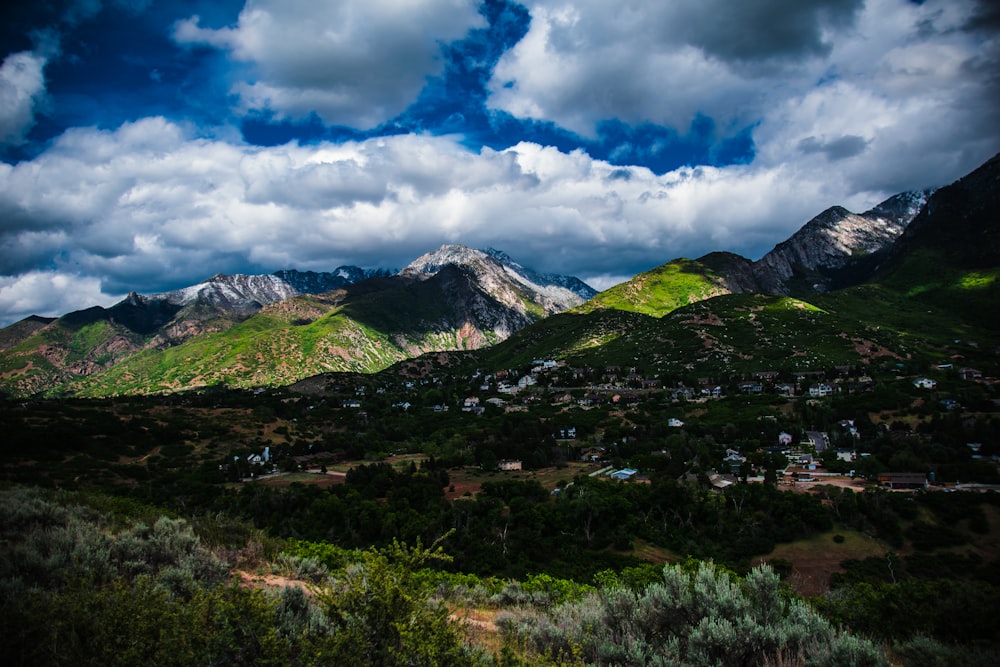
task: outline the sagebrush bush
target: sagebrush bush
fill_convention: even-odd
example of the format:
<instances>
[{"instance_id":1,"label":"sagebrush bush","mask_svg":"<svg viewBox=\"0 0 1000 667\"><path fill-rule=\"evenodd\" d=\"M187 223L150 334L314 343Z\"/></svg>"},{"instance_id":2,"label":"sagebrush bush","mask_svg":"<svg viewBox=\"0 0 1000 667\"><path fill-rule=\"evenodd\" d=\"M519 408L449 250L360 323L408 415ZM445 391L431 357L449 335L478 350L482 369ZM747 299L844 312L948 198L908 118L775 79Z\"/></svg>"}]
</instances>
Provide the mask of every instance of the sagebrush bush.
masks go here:
<instances>
[{"instance_id":1,"label":"sagebrush bush","mask_svg":"<svg viewBox=\"0 0 1000 667\"><path fill-rule=\"evenodd\" d=\"M556 660L581 660L587 664L632 666L659 665L725 666L766 665L852 665L859 667L889 665L883 650L868 640L836 632L832 625L783 587L778 576L767 565L755 568L744 580L704 562L693 573L676 566L664 567L662 580L639 590L611 587L543 614L538 610L508 614L496 622L503 633L541 656Z\"/></svg>"}]
</instances>

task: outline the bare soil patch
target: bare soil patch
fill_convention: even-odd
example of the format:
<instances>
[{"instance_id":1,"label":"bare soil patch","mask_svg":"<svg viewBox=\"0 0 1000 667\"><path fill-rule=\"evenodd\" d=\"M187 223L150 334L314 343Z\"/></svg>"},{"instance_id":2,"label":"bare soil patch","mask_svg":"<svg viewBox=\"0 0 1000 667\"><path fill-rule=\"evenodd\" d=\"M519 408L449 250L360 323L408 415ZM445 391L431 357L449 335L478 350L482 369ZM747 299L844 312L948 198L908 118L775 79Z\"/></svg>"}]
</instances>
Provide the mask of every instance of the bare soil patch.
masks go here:
<instances>
[{"instance_id":1,"label":"bare soil patch","mask_svg":"<svg viewBox=\"0 0 1000 667\"><path fill-rule=\"evenodd\" d=\"M787 544L778 545L771 554L754 560L754 565L764 561L780 559L792 562L793 568L788 581L796 593L805 597L815 597L829 591L830 576L835 572L844 572L840 565L846 559L861 559L884 556L888 550L877 540L856 531L834 530L810 539ZM838 533L844 537L843 542L835 542L832 537Z\"/></svg>"}]
</instances>

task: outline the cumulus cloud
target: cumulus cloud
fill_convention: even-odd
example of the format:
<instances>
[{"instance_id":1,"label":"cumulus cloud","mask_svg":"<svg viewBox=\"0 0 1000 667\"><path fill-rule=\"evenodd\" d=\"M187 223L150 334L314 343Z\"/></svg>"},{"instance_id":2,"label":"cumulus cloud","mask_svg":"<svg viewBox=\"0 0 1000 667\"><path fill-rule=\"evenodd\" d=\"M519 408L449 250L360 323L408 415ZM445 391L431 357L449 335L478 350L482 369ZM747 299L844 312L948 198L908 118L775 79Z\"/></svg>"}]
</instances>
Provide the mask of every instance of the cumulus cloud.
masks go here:
<instances>
[{"instance_id":1,"label":"cumulus cloud","mask_svg":"<svg viewBox=\"0 0 1000 667\"><path fill-rule=\"evenodd\" d=\"M785 2L778 0L738 4L699 0L666 3L638 0L624 4L585 0L572 3L539 0L529 3L533 19L528 34L500 59L490 83L492 107L525 118L549 121L591 137L604 119L659 123L685 132L700 114L713 119L723 132L752 125L757 158L771 165L806 162L805 169L819 169L811 160L842 162L857 186L874 171L863 162L876 165L884 175L869 187L874 190L912 181L915 160L930 142L943 169L927 173L926 182L955 170L963 155L983 157L1000 142L1000 127L994 122L1000 95L1000 44L991 17L973 0L928 0L919 4L900 0Z\"/></svg>"},{"instance_id":2,"label":"cumulus cloud","mask_svg":"<svg viewBox=\"0 0 1000 667\"><path fill-rule=\"evenodd\" d=\"M43 71L47 61L46 57L26 51L12 54L6 57L0 67L0 143L12 145L23 143L26 134L34 124L36 107L41 103L45 95L45 81Z\"/></svg>"},{"instance_id":3,"label":"cumulus cloud","mask_svg":"<svg viewBox=\"0 0 1000 667\"><path fill-rule=\"evenodd\" d=\"M121 295L108 295L102 291L100 281L93 276L83 276L54 272L33 271L19 276L0 276L0 311L3 315L2 325L9 324L34 314L53 317L80 309L82 305L110 305L121 298Z\"/></svg>"},{"instance_id":4,"label":"cumulus cloud","mask_svg":"<svg viewBox=\"0 0 1000 667\"><path fill-rule=\"evenodd\" d=\"M521 116L549 119L580 132L591 131L599 120L615 117L635 122L648 121L685 129L698 112L740 123L753 118L759 98L766 94L767 74L787 77L799 70L806 79L814 76L807 65L832 51L834 35L852 28L861 2L857 0L774 0L736 4L719 0L683 0L667 3L650 0L635 0L625 4L583 0L570 4L554 0L538 0L529 3L533 20L528 35L499 61L492 81L493 106Z\"/></svg>"},{"instance_id":5,"label":"cumulus cloud","mask_svg":"<svg viewBox=\"0 0 1000 667\"><path fill-rule=\"evenodd\" d=\"M507 249L526 265L593 278L599 286L626 271L638 272L682 255L694 257L717 248L758 255L824 207L829 180L791 180L783 168L685 168L659 176L644 168L615 166L583 154L525 142L506 150L468 151L447 138L406 135L339 144L256 147L197 137L188 129L161 118L149 118L107 132L91 128L68 131L36 159L1 167L0 207L9 223L0 230L0 265L5 273L4 320L24 315L31 302L23 296L43 284L52 290L51 301L81 307L90 303L72 299L136 291L149 293L198 282L217 272L263 272L286 268L330 270L343 263L401 267L422 253L448 241ZM54 276L88 276L77 293L57 286Z\"/></svg>"},{"instance_id":6,"label":"cumulus cloud","mask_svg":"<svg viewBox=\"0 0 1000 667\"><path fill-rule=\"evenodd\" d=\"M172 37L180 45L206 45L226 51L234 60L251 65L249 76L234 86L245 110L271 111L279 118L305 118L313 112L328 123L371 128L399 114L416 99L427 78L441 71L440 43L457 39L484 23L473 3L463 0L413 0L403 3L387 0L345 0L320 4L306 0L248 0L235 26L217 29L203 28L197 15L176 23Z\"/></svg>"}]
</instances>

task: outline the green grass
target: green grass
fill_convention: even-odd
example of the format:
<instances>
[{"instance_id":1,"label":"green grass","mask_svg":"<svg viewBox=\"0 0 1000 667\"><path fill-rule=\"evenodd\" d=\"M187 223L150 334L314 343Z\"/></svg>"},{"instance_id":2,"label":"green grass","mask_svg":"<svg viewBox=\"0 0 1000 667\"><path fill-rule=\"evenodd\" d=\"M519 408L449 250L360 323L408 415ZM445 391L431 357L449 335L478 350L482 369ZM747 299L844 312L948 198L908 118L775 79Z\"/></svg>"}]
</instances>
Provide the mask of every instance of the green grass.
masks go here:
<instances>
[{"instance_id":1,"label":"green grass","mask_svg":"<svg viewBox=\"0 0 1000 667\"><path fill-rule=\"evenodd\" d=\"M574 310L585 313L600 309L615 309L661 317L681 307L728 292L714 272L697 261L681 258L636 276L628 281L604 291Z\"/></svg>"}]
</instances>

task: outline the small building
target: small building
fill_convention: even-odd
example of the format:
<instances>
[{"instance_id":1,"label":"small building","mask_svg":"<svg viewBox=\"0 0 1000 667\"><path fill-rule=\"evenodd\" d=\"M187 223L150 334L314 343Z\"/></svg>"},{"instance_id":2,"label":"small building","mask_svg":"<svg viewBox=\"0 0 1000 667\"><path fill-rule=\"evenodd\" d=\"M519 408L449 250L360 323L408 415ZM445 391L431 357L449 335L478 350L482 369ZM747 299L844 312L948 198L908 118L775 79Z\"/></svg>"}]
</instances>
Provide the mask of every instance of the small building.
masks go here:
<instances>
[{"instance_id":1,"label":"small building","mask_svg":"<svg viewBox=\"0 0 1000 667\"><path fill-rule=\"evenodd\" d=\"M814 398L831 396L834 392L834 388L830 385L825 383L817 383L809 386L809 396Z\"/></svg>"},{"instance_id":2,"label":"small building","mask_svg":"<svg viewBox=\"0 0 1000 667\"><path fill-rule=\"evenodd\" d=\"M933 389L937 387L937 382L930 378L925 377L921 377L913 380L914 387L921 389Z\"/></svg>"},{"instance_id":3,"label":"small building","mask_svg":"<svg viewBox=\"0 0 1000 667\"><path fill-rule=\"evenodd\" d=\"M827 433L815 431L806 431L806 442L813 447L816 453L821 453L829 447L830 443Z\"/></svg>"},{"instance_id":4,"label":"small building","mask_svg":"<svg viewBox=\"0 0 1000 667\"><path fill-rule=\"evenodd\" d=\"M514 459L505 459L498 462L498 470L503 471L518 471L522 470L522 461Z\"/></svg>"},{"instance_id":5,"label":"small building","mask_svg":"<svg viewBox=\"0 0 1000 667\"><path fill-rule=\"evenodd\" d=\"M922 489L927 487L928 483L926 475L923 473L901 472L903 473L880 473L877 477L878 484L891 490L909 490Z\"/></svg>"},{"instance_id":6,"label":"small building","mask_svg":"<svg viewBox=\"0 0 1000 667\"><path fill-rule=\"evenodd\" d=\"M633 478L638 472L636 469L626 468L611 473L610 476L613 479L621 481L627 481Z\"/></svg>"}]
</instances>

